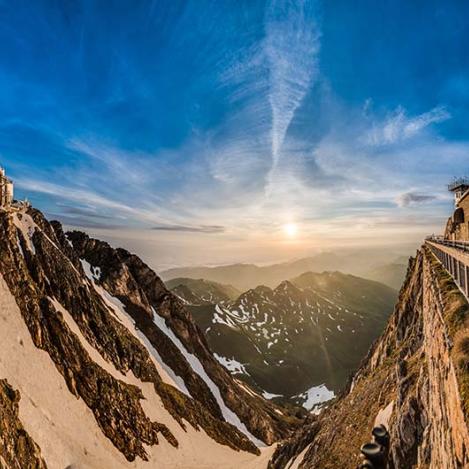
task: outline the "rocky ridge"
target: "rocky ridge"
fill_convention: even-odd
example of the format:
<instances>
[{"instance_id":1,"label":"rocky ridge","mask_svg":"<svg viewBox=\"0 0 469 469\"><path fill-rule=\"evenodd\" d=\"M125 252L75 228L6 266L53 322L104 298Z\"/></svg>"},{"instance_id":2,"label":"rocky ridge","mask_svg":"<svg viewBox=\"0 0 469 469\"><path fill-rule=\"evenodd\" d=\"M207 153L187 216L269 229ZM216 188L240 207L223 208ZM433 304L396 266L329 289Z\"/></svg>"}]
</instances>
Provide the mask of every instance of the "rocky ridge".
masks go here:
<instances>
[{"instance_id":1,"label":"rocky ridge","mask_svg":"<svg viewBox=\"0 0 469 469\"><path fill-rule=\"evenodd\" d=\"M167 424L149 417L142 403L144 383L151 384L164 409L183 430L202 430L220 445L257 454L259 445L272 443L287 436L299 421L257 396L246 387L241 387L213 357L202 335L180 300L168 291L153 271L135 256L123 250L114 250L108 245L76 232L66 236L58 222L49 223L38 210L0 211L0 276L5 284L4 302L9 294L15 301L35 347L46 353L65 383L68 392L84 402L95 418L97 427L120 453L129 461L149 459L148 448L161 443L161 437L171 446L177 448L181 443ZM30 451L40 461L38 449L30 438L26 438ZM175 379L171 383L161 377L165 370ZM1 434L0 445L6 445L9 433ZM128 378L130 373L141 385L134 385ZM24 468L24 461L19 454L17 464Z\"/></svg>"},{"instance_id":2,"label":"rocky ridge","mask_svg":"<svg viewBox=\"0 0 469 469\"><path fill-rule=\"evenodd\" d=\"M0 211L0 434L0 467L93 467L170 467L174 463L190 468L210 466L253 469L267 466L263 445L280 442L268 464L270 469L291 467L331 469L356 467L360 459L359 447L369 439L371 428L378 423L386 424L390 434L389 468L456 469L469 466L469 307L465 298L426 245L411 259L398 302L383 334L373 345L346 389L319 416L308 415L303 424L286 410L262 399L248 387L234 379L214 358L205 339L183 302L167 290L157 275L136 256L77 232L65 234L59 223L49 223L38 210L27 210ZM281 286L293 298L305 285L288 283ZM270 298L269 291L256 292Z\"/></svg>"}]
</instances>

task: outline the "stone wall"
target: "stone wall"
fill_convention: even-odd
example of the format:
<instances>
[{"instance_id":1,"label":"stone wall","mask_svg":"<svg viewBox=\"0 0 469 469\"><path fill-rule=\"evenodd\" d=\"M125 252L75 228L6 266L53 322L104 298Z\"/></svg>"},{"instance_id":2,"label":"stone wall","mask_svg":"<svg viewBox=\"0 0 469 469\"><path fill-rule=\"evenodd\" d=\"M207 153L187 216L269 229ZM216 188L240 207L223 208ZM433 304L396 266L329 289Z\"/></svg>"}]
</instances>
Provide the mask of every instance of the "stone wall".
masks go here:
<instances>
[{"instance_id":1,"label":"stone wall","mask_svg":"<svg viewBox=\"0 0 469 469\"><path fill-rule=\"evenodd\" d=\"M451 218L449 218L445 231L445 238L455 240L469 241L469 195L464 198L458 203L458 207ZM461 212L463 212L463 216L461 219Z\"/></svg>"},{"instance_id":2,"label":"stone wall","mask_svg":"<svg viewBox=\"0 0 469 469\"><path fill-rule=\"evenodd\" d=\"M469 456L467 452L469 445L469 435L463 411L455 365L452 358L453 342L450 325L446 319L447 313L446 308L452 307L448 304L448 299L441 290L439 277L441 273L433 266L429 258L424 263L423 287L424 335L423 347L425 354L428 373L428 384L424 390L425 407L427 412L428 425L425 430L423 446L430 454L429 467L437 469L441 468L454 469L469 466Z\"/></svg>"},{"instance_id":3,"label":"stone wall","mask_svg":"<svg viewBox=\"0 0 469 469\"><path fill-rule=\"evenodd\" d=\"M395 309L383 334L373 346L348 388L323 414L310 425L313 431L300 433L278 448L271 462L271 468L285 468L294 461L296 466L303 469L317 467L323 469L356 468L360 460L360 446L370 440L371 429L386 414L386 424L390 433L389 469L452 469L469 467L469 436L466 422L469 394L469 333L468 325L469 305L450 277L427 247L423 247L409 263L408 272Z\"/></svg>"}]
</instances>

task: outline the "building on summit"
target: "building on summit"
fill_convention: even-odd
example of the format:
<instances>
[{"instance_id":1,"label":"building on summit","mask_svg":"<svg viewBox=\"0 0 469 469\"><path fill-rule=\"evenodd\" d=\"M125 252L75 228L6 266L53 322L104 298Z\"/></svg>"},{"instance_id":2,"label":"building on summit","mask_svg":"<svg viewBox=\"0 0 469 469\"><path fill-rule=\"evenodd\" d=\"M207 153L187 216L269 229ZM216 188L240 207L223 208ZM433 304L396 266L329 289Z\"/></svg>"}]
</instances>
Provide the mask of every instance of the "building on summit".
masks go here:
<instances>
[{"instance_id":1,"label":"building on summit","mask_svg":"<svg viewBox=\"0 0 469 469\"><path fill-rule=\"evenodd\" d=\"M14 188L13 183L6 175L4 169L0 167L0 208L7 208L11 206L13 202Z\"/></svg>"},{"instance_id":2,"label":"building on summit","mask_svg":"<svg viewBox=\"0 0 469 469\"><path fill-rule=\"evenodd\" d=\"M454 194L455 208L453 215L449 218L447 223L444 237L450 240L465 241L469 241L469 178L465 177L456 179L450 184L448 186L448 190Z\"/></svg>"}]
</instances>

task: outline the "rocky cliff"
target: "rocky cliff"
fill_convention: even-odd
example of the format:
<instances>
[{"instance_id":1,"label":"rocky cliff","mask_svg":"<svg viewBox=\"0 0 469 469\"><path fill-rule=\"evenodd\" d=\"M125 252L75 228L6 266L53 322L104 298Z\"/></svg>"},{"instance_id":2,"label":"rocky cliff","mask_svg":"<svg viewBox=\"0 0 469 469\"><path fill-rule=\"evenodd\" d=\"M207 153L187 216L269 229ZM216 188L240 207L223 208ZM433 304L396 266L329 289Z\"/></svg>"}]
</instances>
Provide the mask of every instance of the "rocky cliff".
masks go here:
<instances>
[{"instance_id":1,"label":"rocky cliff","mask_svg":"<svg viewBox=\"0 0 469 469\"><path fill-rule=\"evenodd\" d=\"M469 467L469 437L467 427L469 404L469 313L467 301L427 247L423 247L409 263L408 272L393 314L383 335L377 340L343 394L319 417L315 417L293 437L279 446L270 463L270 468L298 467L303 468L355 468L360 462L360 446L370 440L371 430L376 423L383 423L388 427L391 440L388 466L392 469L421 468L447 469Z\"/></svg>"},{"instance_id":2,"label":"rocky cliff","mask_svg":"<svg viewBox=\"0 0 469 469\"><path fill-rule=\"evenodd\" d=\"M146 461L154 461L150 467L177 467L177 460L184 461L184 467L206 467L207 460L216 464L229 461L227 468L259 463L260 448L286 437L298 423L297 419L253 393L247 386L239 384L213 357L203 336L180 300L167 290L157 275L136 256L76 232L65 235L59 223L49 223L38 210L31 209L0 211L0 391L0 467L127 467L132 460L136 468Z\"/></svg>"}]
</instances>

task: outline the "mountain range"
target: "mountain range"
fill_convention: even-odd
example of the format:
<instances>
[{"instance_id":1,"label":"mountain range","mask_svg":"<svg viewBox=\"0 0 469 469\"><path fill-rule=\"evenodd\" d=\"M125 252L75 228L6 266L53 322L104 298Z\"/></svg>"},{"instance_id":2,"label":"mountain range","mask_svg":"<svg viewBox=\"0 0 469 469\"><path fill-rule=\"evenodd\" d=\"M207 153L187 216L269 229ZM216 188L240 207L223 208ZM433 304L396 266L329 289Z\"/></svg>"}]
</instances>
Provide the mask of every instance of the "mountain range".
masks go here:
<instances>
[{"instance_id":1,"label":"mountain range","mask_svg":"<svg viewBox=\"0 0 469 469\"><path fill-rule=\"evenodd\" d=\"M367 353L358 369L338 398L318 416L310 419L294 436L279 444L268 469L303 469L318 468L325 469L386 467L392 469L455 469L469 467L469 430L469 377L468 328L469 308L467 299L432 251L430 244L426 243L411 260L397 303L384 331ZM367 450L381 451L379 446L374 446L372 442L382 444L382 439L372 437L372 428L386 429L388 436L388 450L383 452L384 465L373 456L374 463L364 464L359 450L366 444Z\"/></svg>"},{"instance_id":2,"label":"mountain range","mask_svg":"<svg viewBox=\"0 0 469 469\"><path fill-rule=\"evenodd\" d=\"M387 249L362 249L353 251L335 252L323 252L311 257L276 264L259 266L254 264L235 264L210 267L205 266L193 267L179 267L160 272L161 278L166 282L178 278L202 279L232 286L241 291L263 285L274 288L284 280L293 278L305 272L339 271L384 283L393 288L397 289L401 286L406 270L408 258Z\"/></svg>"},{"instance_id":3,"label":"mountain range","mask_svg":"<svg viewBox=\"0 0 469 469\"><path fill-rule=\"evenodd\" d=\"M234 375L248 383L269 399L273 398L282 403L291 401L302 404L309 409L337 394L346 383L348 377L359 364L371 344L381 333L397 297L397 291L377 282L338 272L313 273L308 272L287 281L283 281L274 289L262 285L242 293L234 300L224 293L228 287L204 280L174 279L166 284L187 303L195 321L205 334L207 340L217 359Z\"/></svg>"},{"instance_id":4,"label":"mountain range","mask_svg":"<svg viewBox=\"0 0 469 469\"><path fill-rule=\"evenodd\" d=\"M222 303L232 300L234 300L242 293L237 289L231 285L221 284L217 282L202 279L180 278L176 278L166 282L167 289L169 289L188 304L200 306L200 305Z\"/></svg>"}]
</instances>

